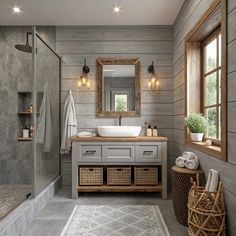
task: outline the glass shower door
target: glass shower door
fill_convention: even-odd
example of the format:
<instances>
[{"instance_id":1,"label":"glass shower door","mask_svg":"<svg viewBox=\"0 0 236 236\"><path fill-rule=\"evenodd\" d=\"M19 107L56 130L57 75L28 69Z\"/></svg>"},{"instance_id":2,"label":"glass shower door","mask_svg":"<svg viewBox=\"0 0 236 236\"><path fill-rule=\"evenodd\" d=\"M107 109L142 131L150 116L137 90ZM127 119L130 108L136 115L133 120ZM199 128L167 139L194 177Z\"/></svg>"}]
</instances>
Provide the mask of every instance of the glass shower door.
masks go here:
<instances>
[{"instance_id":1,"label":"glass shower door","mask_svg":"<svg viewBox=\"0 0 236 236\"><path fill-rule=\"evenodd\" d=\"M60 138L60 72L61 68L60 59L37 33L34 27L33 42L34 49L33 53L34 73L34 121L35 127L31 127L35 130L34 147L34 196L38 195L49 183L59 175L59 166L60 156L59 152Z\"/></svg>"}]
</instances>

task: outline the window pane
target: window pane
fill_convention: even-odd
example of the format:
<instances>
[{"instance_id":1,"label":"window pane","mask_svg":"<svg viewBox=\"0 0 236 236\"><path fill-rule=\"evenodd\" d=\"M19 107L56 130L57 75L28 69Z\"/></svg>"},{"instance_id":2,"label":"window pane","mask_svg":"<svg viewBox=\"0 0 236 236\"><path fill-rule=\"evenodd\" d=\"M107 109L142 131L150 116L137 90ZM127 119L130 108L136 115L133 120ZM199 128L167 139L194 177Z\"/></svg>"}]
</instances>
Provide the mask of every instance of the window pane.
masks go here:
<instances>
[{"instance_id":1,"label":"window pane","mask_svg":"<svg viewBox=\"0 0 236 236\"><path fill-rule=\"evenodd\" d=\"M219 114L218 118L219 122L219 134L217 138L220 139L221 139L221 106L219 106L218 110L219 108L219 113L217 114Z\"/></svg>"},{"instance_id":2,"label":"window pane","mask_svg":"<svg viewBox=\"0 0 236 236\"><path fill-rule=\"evenodd\" d=\"M118 112L127 111L127 95L125 94L116 94L115 97L115 111L120 111Z\"/></svg>"},{"instance_id":3,"label":"window pane","mask_svg":"<svg viewBox=\"0 0 236 236\"><path fill-rule=\"evenodd\" d=\"M219 66L221 66L221 33L218 37L218 48L219 62Z\"/></svg>"},{"instance_id":4,"label":"window pane","mask_svg":"<svg viewBox=\"0 0 236 236\"><path fill-rule=\"evenodd\" d=\"M217 137L217 108L215 107L211 108L206 109L205 115L206 114L208 120L208 124L207 137L216 139Z\"/></svg>"},{"instance_id":5,"label":"window pane","mask_svg":"<svg viewBox=\"0 0 236 236\"><path fill-rule=\"evenodd\" d=\"M204 100L205 106L213 105L217 104L217 72L215 72L209 75L205 78L205 102Z\"/></svg>"},{"instance_id":6,"label":"window pane","mask_svg":"<svg viewBox=\"0 0 236 236\"><path fill-rule=\"evenodd\" d=\"M221 104L221 70L219 70L218 73L218 89L219 93L218 91L219 95L219 99L218 103Z\"/></svg>"},{"instance_id":7,"label":"window pane","mask_svg":"<svg viewBox=\"0 0 236 236\"><path fill-rule=\"evenodd\" d=\"M217 40L216 38L205 47L206 51L205 64L205 73L206 73L216 68L217 66Z\"/></svg>"}]
</instances>

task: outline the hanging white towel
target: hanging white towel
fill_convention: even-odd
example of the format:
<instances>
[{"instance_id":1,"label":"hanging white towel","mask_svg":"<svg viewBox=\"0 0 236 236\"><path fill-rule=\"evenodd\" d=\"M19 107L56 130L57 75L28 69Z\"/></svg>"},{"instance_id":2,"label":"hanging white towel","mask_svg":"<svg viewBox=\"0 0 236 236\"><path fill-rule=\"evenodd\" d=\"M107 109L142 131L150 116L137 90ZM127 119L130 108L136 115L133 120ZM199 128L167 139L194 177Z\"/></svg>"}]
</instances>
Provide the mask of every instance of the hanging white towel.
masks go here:
<instances>
[{"instance_id":1,"label":"hanging white towel","mask_svg":"<svg viewBox=\"0 0 236 236\"><path fill-rule=\"evenodd\" d=\"M63 112L63 122L62 131L61 150L61 154L68 154L70 153L71 145L71 138L72 136L77 134L77 123L75 107L74 100L72 94L72 92L70 91L66 99Z\"/></svg>"},{"instance_id":2,"label":"hanging white towel","mask_svg":"<svg viewBox=\"0 0 236 236\"><path fill-rule=\"evenodd\" d=\"M49 93L48 84L47 81L44 85L44 90L43 97L40 109L40 112L38 125L35 139L36 143L44 145L43 146L43 151L46 152L50 152L52 143L52 130L51 113L51 109L50 98Z\"/></svg>"},{"instance_id":3,"label":"hanging white towel","mask_svg":"<svg viewBox=\"0 0 236 236\"><path fill-rule=\"evenodd\" d=\"M183 167L181 168L185 167L185 163L187 160L188 159L181 156L177 158L175 162L175 164L179 167Z\"/></svg>"},{"instance_id":4,"label":"hanging white towel","mask_svg":"<svg viewBox=\"0 0 236 236\"><path fill-rule=\"evenodd\" d=\"M210 192L214 192L217 191L219 180L219 173L218 171L213 169L209 169L208 176L208 177L205 190Z\"/></svg>"}]
</instances>

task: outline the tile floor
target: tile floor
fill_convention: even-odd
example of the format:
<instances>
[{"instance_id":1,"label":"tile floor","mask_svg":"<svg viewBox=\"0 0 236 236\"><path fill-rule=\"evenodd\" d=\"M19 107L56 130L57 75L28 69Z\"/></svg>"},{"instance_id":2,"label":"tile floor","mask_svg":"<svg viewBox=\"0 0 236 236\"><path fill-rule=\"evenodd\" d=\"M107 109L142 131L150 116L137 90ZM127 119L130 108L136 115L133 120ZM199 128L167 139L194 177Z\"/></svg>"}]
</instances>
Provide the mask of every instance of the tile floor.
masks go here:
<instances>
[{"instance_id":1,"label":"tile floor","mask_svg":"<svg viewBox=\"0 0 236 236\"><path fill-rule=\"evenodd\" d=\"M160 194L152 193L139 193L141 194L131 193L84 193L79 195L81 196L77 199L71 199L71 187L62 187L54 198L42 211L38 216L32 223L28 229L22 236L59 236L73 210L75 205L104 205L108 204L121 205L158 205L161 211L167 226L169 230L171 235L176 236L187 236L187 229L183 226L177 222L174 213L171 200L161 200Z\"/></svg>"}]
</instances>

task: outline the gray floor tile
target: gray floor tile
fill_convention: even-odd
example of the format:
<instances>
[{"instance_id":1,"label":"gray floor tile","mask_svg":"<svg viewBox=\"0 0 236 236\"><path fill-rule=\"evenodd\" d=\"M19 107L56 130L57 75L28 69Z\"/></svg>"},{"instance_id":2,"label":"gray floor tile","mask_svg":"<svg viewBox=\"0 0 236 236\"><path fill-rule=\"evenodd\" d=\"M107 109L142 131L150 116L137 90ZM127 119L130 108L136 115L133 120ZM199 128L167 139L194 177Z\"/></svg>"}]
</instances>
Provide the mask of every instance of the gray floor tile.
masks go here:
<instances>
[{"instance_id":1,"label":"gray floor tile","mask_svg":"<svg viewBox=\"0 0 236 236\"><path fill-rule=\"evenodd\" d=\"M30 227L28 229L23 235L24 236L59 236L65 225L67 220L48 220L36 219L38 220L34 220Z\"/></svg>"},{"instance_id":2,"label":"gray floor tile","mask_svg":"<svg viewBox=\"0 0 236 236\"><path fill-rule=\"evenodd\" d=\"M68 219L72 212L75 206L75 203L73 202L50 202L42 211L37 218L38 219Z\"/></svg>"},{"instance_id":3,"label":"gray floor tile","mask_svg":"<svg viewBox=\"0 0 236 236\"><path fill-rule=\"evenodd\" d=\"M188 232L187 228L181 225L168 225L169 233L170 231L171 236L188 236Z\"/></svg>"}]
</instances>

